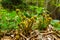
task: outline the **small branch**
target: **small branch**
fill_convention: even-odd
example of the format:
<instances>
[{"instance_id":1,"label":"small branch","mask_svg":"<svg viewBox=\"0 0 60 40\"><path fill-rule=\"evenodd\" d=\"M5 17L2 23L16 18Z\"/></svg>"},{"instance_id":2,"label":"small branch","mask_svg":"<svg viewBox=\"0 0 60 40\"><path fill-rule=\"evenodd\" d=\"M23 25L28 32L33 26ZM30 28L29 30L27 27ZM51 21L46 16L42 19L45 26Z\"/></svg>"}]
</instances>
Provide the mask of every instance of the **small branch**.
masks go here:
<instances>
[{"instance_id":1,"label":"small branch","mask_svg":"<svg viewBox=\"0 0 60 40\"><path fill-rule=\"evenodd\" d=\"M48 32L46 33L39 33L41 34L45 34L46 35L54 33L55 32Z\"/></svg>"},{"instance_id":2,"label":"small branch","mask_svg":"<svg viewBox=\"0 0 60 40\"><path fill-rule=\"evenodd\" d=\"M20 34L21 36L27 39L28 38L21 33Z\"/></svg>"},{"instance_id":3,"label":"small branch","mask_svg":"<svg viewBox=\"0 0 60 40\"><path fill-rule=\"evenodd\" d=\"M30 39L40 34L36 33L36 35L33 35L28 38Z\"/></svg>"},{"instance_id":4,"label":"small branch","mask_svg":"<svg viewBox=\"0 0 60 40\"><path fill-rule=\"evenodd\" d=\"M52 35L54 39L55 38L57 40L58 38L54 35Z\"/></svg>"}]
</instances>

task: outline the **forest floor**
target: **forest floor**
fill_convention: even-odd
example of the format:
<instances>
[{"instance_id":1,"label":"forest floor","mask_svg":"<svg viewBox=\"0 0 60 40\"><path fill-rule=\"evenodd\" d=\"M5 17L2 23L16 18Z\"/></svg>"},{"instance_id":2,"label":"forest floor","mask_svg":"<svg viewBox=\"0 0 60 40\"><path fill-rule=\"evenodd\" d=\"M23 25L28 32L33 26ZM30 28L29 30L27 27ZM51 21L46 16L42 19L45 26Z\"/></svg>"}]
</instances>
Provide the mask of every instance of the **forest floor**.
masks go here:
<instances>
[{"instance_id":1,"label":"forest floor","mask_svg":"<svg viewBox=\"0 0 60 40\"><path fill-rule=\"evenodd\" d=\"M53 30L53 28L50 24L48 28L47 29L47 30L39 32L41 31L37 30L31 31L29 35L27 36L26 36L21 32L16 31L14 32L12 31L8 33L4 33L6 34L0 37L2 38L0 40L60 40L60 31ZM1 35L1 34L0 33L0 35Z\"/></svg>"}]
</instances>

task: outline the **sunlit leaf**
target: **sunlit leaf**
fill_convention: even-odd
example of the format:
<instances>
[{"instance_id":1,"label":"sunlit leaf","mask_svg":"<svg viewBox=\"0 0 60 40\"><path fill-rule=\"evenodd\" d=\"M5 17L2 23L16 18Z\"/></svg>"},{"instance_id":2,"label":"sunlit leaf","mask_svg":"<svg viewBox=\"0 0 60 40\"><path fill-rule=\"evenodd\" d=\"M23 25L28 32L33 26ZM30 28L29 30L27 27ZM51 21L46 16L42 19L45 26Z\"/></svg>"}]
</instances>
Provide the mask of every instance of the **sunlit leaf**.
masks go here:
<instances>
[{"instance_id":1,"label":"sunlit leaf","mask_svg":"<svg viewBox=\"0 0 60 40\"><path fill-rule=\"evenodd\" d=\"M41 7L40 7L36 9L36 11L39 15L40 14L43 12L43 8Z\"/></svg>"}]
</instances>

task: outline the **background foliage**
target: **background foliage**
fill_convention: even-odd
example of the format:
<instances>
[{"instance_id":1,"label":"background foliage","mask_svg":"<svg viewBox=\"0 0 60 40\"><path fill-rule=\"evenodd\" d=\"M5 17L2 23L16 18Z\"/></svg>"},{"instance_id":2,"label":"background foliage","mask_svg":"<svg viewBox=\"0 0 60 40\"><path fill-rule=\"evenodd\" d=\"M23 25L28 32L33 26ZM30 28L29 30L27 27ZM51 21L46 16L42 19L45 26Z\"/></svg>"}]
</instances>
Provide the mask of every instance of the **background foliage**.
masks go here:
<instances>
[{"instance_id":1,"label":"background foliage","mask_svg":"<svg viewBox=\"0 0 60 40\"><path fill-rule=\"evenodd\" d=\"M33 30L33 29L39 29L39 30L46 29L49 24L53 25L55 27L55 30L59 30L60 29L60 21L58 20L59 22L55 21L54 20L60 19L60 14L59 13L60 13L60 1L59 0L57 1L56 0L50 0L48 1L48 0L1 0L0 3L1 6L0 6L0 28L1 30L12 30L12 29L19 29L19 28L22 28L22 30L25 30L26 31L26 26L27 26L27 29L31 30L32 29ZM24 23L24 22L27 22L27 23ZM30 25L32 23L33 25ZM31 27L31 29L28 28ZM22 25L21 27L20 25ZM30 23L28 24L28 23ZM53 19L52 18L53 18ZM22 23L22 24L21 24ZM34 24L35 24L35 25Z\"/></svg>"}]
</instances>

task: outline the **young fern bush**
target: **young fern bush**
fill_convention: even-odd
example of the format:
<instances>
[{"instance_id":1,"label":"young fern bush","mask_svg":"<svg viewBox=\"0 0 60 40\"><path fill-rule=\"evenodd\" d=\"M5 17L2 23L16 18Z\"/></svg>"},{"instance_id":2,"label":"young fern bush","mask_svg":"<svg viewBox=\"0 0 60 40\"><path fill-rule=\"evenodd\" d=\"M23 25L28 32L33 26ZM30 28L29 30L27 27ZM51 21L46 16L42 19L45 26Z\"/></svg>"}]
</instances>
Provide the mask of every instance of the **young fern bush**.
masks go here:
<instances>
[{"instance_id":1,"label":"young fern bush","mask_svg":"<svg viewBox=\"0 0 60 40\"><path fill-rule=\"evenodd\" d=\"M35 22L35 18L33 17L29 19L28 17L28 19L23 21L19 24L19 26L20 30L21 29L23 34L26 36L30 35L30 33L32 30L32 28Z\"/></svg>"},{"instance_id":2,"label":"young fern bush","mask_svg":"<svg viewBox=\"0 0 60 40\"><path fill-rule=\"evenodd\" d=\"M52 19L48 14L43 13L41 16L40 14L40 16L37 20L37 26L39 27L36 27L40 30L45 30L48 26L50 23Z\"/></svg>"}]
</instances>

